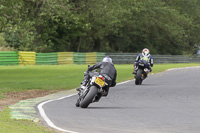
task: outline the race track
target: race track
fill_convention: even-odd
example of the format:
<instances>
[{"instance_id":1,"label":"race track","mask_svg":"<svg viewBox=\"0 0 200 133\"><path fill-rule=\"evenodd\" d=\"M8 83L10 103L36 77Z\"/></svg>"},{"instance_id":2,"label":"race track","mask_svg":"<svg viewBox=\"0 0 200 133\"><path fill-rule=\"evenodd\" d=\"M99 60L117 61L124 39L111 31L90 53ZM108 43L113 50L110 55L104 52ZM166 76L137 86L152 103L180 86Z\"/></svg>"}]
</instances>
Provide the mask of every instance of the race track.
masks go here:
<instances>
[{"instance_id":1,"label":"race track","mask_svg":"<svg viewBox=\"0 0 200 133\"><path fill-rule=\"evenodd\" d=\"M109 94L106 98L102 98L98 103L89 104L91 105L86 109L79 108L75 107L75 103L78 96L76 95L61 99L52 101L48 101L40 106L40 115L42 114L41 118L45 125L53 125L62 131L85 133L200 133L200 68L189 68L185 69L181 69L159 73L158 74L150 75L140 86L136 86L133 81L118 85L110 90Z\"/></svg>"}]
</instances>

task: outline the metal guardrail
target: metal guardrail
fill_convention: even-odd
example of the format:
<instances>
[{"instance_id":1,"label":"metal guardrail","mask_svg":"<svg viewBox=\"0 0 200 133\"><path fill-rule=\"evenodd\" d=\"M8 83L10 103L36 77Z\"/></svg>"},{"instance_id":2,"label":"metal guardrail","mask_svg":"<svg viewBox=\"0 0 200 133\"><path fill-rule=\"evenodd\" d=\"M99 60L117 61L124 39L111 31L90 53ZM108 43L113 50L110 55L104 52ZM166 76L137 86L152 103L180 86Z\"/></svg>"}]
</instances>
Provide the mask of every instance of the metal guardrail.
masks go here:
<instances>
[{"instance_id":1,"label":"metal guardrail","mask_svg":"<svg viewBox=\"0 0 200 133\"><path fill-rule=\"evenodd\" d=\"M196 55L192 56L180 55L152 55L154 63L156 64L169 63L200 63L200 56ZM136 53L106 53L106 55L111 57L113 59L113 63L116 64L130 64L134 63L136 58L138 54Z\"/></svg>"},{"instance_id":2,"label":"metal guardrail","mask_svg":"<svg viewBox=\"0 0 200 133\"><path fill-rule=\"evenodd\" d=\"M0 65L18 65L19 63L18 56L18 52L14 51L5 51L7 52L3 51L1 52L0 53Z\"/></svg>"},{"instance_id":3,"label":"metal guardrail","mask_svg":"<svg viewBox=\"0 0 200 133\"><path fill-rule=\"evenodd\" d=\"M133 64L131 63L135 62L135 60L138 54L134 53L106 53L107 56L111 57L114 64Z\"/></svg>"}]
</instances>

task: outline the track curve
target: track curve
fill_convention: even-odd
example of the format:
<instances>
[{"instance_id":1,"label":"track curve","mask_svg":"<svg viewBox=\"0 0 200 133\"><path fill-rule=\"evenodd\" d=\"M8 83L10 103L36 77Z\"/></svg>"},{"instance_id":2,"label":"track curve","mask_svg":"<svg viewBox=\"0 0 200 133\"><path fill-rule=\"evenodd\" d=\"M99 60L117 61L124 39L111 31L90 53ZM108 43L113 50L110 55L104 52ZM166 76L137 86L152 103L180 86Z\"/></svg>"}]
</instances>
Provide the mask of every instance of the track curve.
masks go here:
<instances>
[{"instance_id":1,"label":"track curve","mask_svg":"<svg viewBox=\"0 0 200 133\"><path fill-rule=\"evenodd\" d=\"M63 131L69 132L92 133L157 133L200 133L200 82L199 78L200 72L200 68L188 68L186 69L179 69L172 71L168 71L161 73L152 75L143 81L143 84L138 86L134 85L134 80L123 84L120 84L115 87L110 89L109 95L105 98L103 98L97 103L90 104L87 109L83 109L75 107L75 103L78 96L76 95L47 102L40 105L46 116L54 125ZM42 111L40 109L40 116Z\"/></svg>"}]
</instances>

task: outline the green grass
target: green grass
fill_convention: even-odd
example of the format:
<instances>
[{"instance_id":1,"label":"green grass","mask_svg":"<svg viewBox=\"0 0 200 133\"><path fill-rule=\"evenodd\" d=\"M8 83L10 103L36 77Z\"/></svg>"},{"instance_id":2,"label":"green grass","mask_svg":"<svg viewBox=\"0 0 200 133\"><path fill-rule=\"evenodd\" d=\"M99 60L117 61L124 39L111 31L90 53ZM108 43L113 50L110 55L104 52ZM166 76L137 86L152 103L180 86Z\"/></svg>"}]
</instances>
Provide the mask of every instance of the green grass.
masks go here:
<instances>
[{"instance_id":1,"label":"green grass","mask_svg":"<svg viewBox=\"0 0 200 133\"><path fill-rule=\"evenodd\" d=\"M83 72L87 69L87 65L66 65L62 66L53 65L49 66L0 66L0 98L2 98L4 93L16 91L22 91L34 89L48 90L71 89L78 87L83 77ZM53 132L42 126L37 123L34 123L30 121L22 120L17 120L11 119L9 114L10 110L7 108L0 112L0 133L36 133L34 132L41 133L51 133ZM133 67L130 63L130 65L116 65L117 70L118 74L117 78L117 82L120 82L128 80L133 79L132 70L133 72ZM161 72L171 68L185 67L196 66L200 66L200 62L199 64L155 64L153 68L153 73Z\"/></svg>"},{"instance_id":2,"label":"green grass","mask_svg":"<svg viewBox=\"0 0 200 133\"><path fill-rule=\"evenodd\" d=\"M83 76L83 72L86 70L87 66L85 65L73 65L57 66L51 65L53 66L8 66L0 67L0 98L4 97L3 96L2 94L7 92L18 91L22 91L34 89L49 90L70 89L74 88L78 86L82 80Z\"/></svg>"},{"instance_id":3,"label":"green grass","mask_svg":"<svg viewBox=\"0 0 200 133\"><path fill-rule=\"evenodd\" d=\"M0 133L53 133L53 132L43 126L42 126L38 123L34 123L30 121L26 120L18 120L10 119L11 115L10 117L10 111L7 107L6 109L3 110L5 111L0 112Z\"/></svg>"},{"instance_id":4,"label":"green grass","mask_svg":"<svg viewBox=\"0 0 200 133\"><path fill-rule=\"evenodd\" d=\"M0 98L3 98L3 93L11 92L16 91L23 91L35 89L45 90L49 90L72 89L78 87L83 78L83 72L87 69L87 65L51 65L47 66L1 66L0 69ZM131 64L129 65L116 65L116 68L118 73L117 78L117 82L121 82L127 80L133 79L133 75L131 74L133 70L133 66ZM200 64L155 64L153 68L153 73L155 73L163 71L170 68L185 67L192 66L196 66L200 65Z\"/></svg>"}]
</instances>

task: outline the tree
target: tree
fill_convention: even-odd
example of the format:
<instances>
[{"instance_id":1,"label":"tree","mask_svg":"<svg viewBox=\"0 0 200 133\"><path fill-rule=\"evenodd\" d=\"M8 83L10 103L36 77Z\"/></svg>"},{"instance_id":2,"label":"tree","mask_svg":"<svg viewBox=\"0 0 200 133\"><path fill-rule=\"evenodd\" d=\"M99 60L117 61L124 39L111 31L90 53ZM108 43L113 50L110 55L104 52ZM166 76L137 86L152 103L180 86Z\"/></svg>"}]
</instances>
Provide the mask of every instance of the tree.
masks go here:
<instances>
[{"instance_id":1,"label":"tree","mask_svg":"<svg viewBox=\"0 0 200 133\"><path fill-rule=\"evenodd\" d=\"M198 34L200 30L200 21L199 17L200 9L200 1L196 0L181 0L177 1L171 0L99 0L101 1L93 0L17 0L0 0L0 32L5 41L7 46L13 47L18 50L32 50L38 52L70 51L85 52L93 51L100 52L140 52L143 48L148 47L151 51L152 54L194 54L196 49L200 44L200 38Z\"/></svg>"},{"instance_id":2,"label":"tree","mask_svg":"<svg viewBox=\"0 0 200 133\"><path fill-rule=\"evenodd\" d=\"M56 0L58 1L50 0L25 0L21 1L9 0L11 1L1 0L1 10L4 17L1 18L1 23L3 26L2 30L5 34L6 39L9 45L14 47L19 50L33 50L39 52L61 51L66 50L70 50L70 45L71 45L70 41L78 36L78 37L84 35L84 30L88 28L86 23L79 18L79 14L76 14L76 11L73 11L73 5L69 4L69 2L65 0Z\"/></svg>"}]
</instances>

